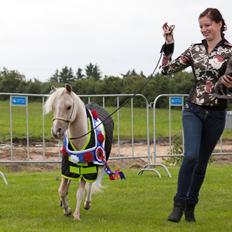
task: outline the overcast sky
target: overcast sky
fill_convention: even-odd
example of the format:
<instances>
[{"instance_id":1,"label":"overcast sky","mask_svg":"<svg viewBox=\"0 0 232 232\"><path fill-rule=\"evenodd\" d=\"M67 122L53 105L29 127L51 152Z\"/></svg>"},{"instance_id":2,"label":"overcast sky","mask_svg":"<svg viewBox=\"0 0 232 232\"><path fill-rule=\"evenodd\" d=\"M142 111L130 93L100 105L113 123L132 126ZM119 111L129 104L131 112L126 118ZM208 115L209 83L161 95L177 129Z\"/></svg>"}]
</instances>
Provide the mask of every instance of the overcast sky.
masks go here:
<instances>
[{"instance_id":1,"label":"overcast sky","mask_svg":"<svg viewBox=\"0 0 232 232\"><path fill-rule=\"evenodd\" d=\"M1 11L0 18L0 68L14 69L25 75L27 79L37 78L42 81L46 81L54 74L56 69L60 70L65 66L71 67L75 72L79 67L83 69L91 62L98 65L103 75L119 75L133 69L138 72L142 71L147 75L151 74L159 56L160 47L163 43L162 24L166 21L176 26L174 33L175 37L175 57L185 50L190 44L201 41L202 37L199 30L198 19L199 14L207 7L215 7L220 10L227 24L226 38L232 42L232 1L225 0L114 0L0 0Z\"/></svg>"}]
</instances>

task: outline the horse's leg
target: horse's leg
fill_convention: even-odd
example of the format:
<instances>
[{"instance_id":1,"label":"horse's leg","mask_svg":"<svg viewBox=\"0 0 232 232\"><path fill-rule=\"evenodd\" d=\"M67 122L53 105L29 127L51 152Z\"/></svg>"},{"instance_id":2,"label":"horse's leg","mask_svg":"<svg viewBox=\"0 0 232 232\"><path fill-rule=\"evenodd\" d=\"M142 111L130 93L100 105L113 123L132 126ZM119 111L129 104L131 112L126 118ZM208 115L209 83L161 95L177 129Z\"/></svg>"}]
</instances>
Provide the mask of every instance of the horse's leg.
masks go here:
<instances>
[{"instance_id":1,"label":"horse's leg","mask_svg":"<svg viewBox=\"0 0 232 232\"><path fill-rule=\"evenodd\" d=\"M68 207L68 189L71 181L62 177L60 185L58 191L60 198L60 202L62 207L64 211L64 215L65 215L69 216L71 213L71 208Z\"/></svg>"},{"instance_id":2,"label":"horse's leg","mask_svg":"<svg viewBox=\"0 0 232 232\"><path fill-rule=\"evenodd\" d=\"M80 206L82 201L83 195L85 188L85 186L86 182L82 179L80 182L80 184L76 194L76 208L73 215L74 219L79 220L80 220Z\"/></svg>"},{"instance_id":3,"label":"horse's leg","mask_svg":"<svg viewBox=\"0 0 232 232\"><path fill-rule=\"evenodd\" d=\"M84 207L84 209L89 210L91 206L91 202L92 190L91 192L92 188L92 184L94 183L89 183L88 186L86 197Z\"/></svg>"}]
</instances>

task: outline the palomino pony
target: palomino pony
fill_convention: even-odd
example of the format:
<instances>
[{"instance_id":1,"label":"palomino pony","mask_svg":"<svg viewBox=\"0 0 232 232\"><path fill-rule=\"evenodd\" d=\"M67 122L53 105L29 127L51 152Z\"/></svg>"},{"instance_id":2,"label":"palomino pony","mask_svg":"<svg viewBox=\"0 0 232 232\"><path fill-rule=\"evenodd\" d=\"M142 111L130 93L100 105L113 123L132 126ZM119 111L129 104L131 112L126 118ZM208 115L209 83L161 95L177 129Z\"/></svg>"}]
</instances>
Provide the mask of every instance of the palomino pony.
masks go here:
<instances>
[{"instance_id":1,"label":"palomino pony","mask_svg":"<svg viewBox=\"0 0 232 232\"><path fill-rule=\"evenodd\" d=\"M80 184L76 194L76 208L73 214L74 219L80 220L80 208L85 188L87 189L86 200L85 198L84 208L88 210L91 206L91 196L93 183L96 182L96 189L100 187L101 182L105 170L111 177L115 176L115 173L111 172L107 163L110 154L113 137L113 130L114 124L112 119L109 115L103 108L96 104L92 103L85 106L83 102L72 90L71 85L66 85L65 88L56 88L47 100L44 106L45 113L52 111L54 117L51 132L54 137L58 139L64 139L64 143L61 152L63 153L62 160L62 179L58 190L63 210L65 215L71 215L71 210L68 205L68 191L71 180L79 180ZM98 170L101 165L103 167L98 176ZM87 181L88 186L85 186Z\"/></svg>"}]
</instances>

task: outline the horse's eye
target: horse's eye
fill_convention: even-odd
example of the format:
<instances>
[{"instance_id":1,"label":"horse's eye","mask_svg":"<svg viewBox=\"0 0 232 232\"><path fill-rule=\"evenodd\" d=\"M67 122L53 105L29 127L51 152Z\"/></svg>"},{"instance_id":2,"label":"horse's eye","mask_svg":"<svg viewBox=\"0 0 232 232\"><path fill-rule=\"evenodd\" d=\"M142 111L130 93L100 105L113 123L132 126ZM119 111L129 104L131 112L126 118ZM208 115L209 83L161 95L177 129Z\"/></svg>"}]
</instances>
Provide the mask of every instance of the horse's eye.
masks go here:
<instances>
[{"instance_id":1,"label":"horse's eye","mask_svg":"<svg viewBox=\"0 0 232 232\"><path fill-rule=\"evenodd\" d=\"M70 110L71 108L71 106L69 106L68 105L67 110Z\"/></svg>"}]
</instances>

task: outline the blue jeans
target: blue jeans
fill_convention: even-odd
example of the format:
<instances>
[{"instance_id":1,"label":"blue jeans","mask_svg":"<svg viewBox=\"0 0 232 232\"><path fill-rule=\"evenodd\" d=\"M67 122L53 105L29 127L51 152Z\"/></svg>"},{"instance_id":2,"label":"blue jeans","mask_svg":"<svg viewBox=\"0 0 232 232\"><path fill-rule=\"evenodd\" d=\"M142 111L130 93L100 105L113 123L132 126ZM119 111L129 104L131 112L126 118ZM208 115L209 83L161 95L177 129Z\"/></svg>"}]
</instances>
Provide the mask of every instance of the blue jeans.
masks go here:
<instances>
[{"instance_id":1,"label":"blue jeans","mask_svg":"<svg viewBox=\"0 0 232 232\"><path fill-rule=\"evenodd\" d=\"M195 205L198 201L198 197L201 186L204 180L205 175L208 161L223 131L225 126L225 122L226 110L210 111L206 110L201 107L191 103L186 103L186 107L183 111L183 115L182 120L183 120L184 138L184 154L183 161L181 167L179 171L178 182L178 187L176 195L176 199L183 200L187 200L188 204L193 204Z\"/></svg>"}]
</instances>

